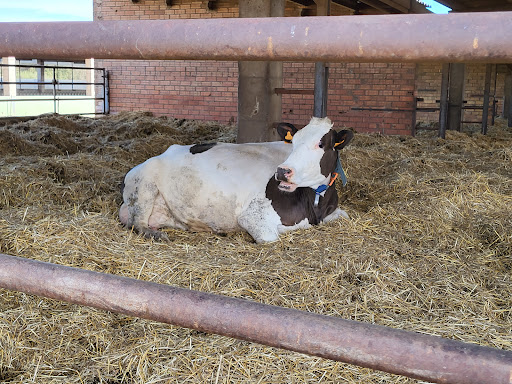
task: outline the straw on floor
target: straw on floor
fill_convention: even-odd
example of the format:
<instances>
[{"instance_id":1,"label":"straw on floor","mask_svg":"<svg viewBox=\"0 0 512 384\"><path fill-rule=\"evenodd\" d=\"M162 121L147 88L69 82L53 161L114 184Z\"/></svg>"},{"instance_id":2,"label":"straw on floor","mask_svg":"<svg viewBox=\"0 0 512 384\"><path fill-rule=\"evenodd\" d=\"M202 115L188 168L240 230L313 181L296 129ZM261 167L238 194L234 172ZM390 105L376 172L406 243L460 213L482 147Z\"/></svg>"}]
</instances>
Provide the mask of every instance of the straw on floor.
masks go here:
<instances>
[{"instance_id":1,"label":"straw on floor","mask_svg":"<svg viewBox=\"0 0 512 384\"><path fill-rule=\"evenodd\" d=\"M123 113L98 119L50 115L0 127L0 252L61 264L167 284L461 340L511 351L512 347L512 130L501 120L485 137L471 130L449 132L446 141L436 138L434 132L423 132L417 137L391 137L356 133L354 141L341 153L349 184L338 188L340 203L351 219L290 233L271 244L257 245L244 233L214 234L168 230L170 242L164 243L146 239L120 226L116 215L121 202L120 187L124 174L133 166L166 149L170 144L235 140L234 127L152 116L148 113ZM253 383L417 383L415 380L227 338L8 291L0 289L0 382L15 383Z\"/></svg>"}]
</instances>

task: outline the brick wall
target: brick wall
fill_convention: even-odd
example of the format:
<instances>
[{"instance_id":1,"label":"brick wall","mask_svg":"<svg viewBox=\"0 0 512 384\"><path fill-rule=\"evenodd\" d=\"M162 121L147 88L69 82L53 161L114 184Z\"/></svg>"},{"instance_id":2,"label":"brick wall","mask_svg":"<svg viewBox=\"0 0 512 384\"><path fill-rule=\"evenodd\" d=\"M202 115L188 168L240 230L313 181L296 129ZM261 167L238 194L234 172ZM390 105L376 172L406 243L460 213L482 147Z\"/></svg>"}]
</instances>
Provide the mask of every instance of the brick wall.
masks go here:
<instances>
[{"instance_id":1,"label":"brick wall","mask_svg":"<svg viewBox=\"0 0 512 384\"><path fill-rule=\"evenodd\" d=\"M442 64L436 63L422 63L417 65L416 72L416 97L425 99L422 101L418 102L417 106L427 108L439 108L439 102L435 102L440 100L441 88ZM437 122L439 121L439 111L435 112L417 112L417 121L426 123Z\"/></svg>"},{"instance_id":2,"label":"brick wall","mask_svg":"<svg viewBox=\"0 0 512 384\"><path fill-rule=\"evenodd\" d=\"M414 90L415 64L355 63L331 63L329 67L328 116L336 123L340 125L353 128L360 132L377 132L385 134L411 134L413 94ZM307 122L311 116L313 108L313 95L283 95L283 119L298 124ZM284 88L313 89L314 85L314 63L284 63ZM352 108L360 108L365 110L357 110Z\"/></svg>"},{"instance_id":3,"label":"brick wall","mask_svg":"<svg viewBox=\"0 0 512 384\"><path fill-rule=\"evenodd\" d=\"M128 110L150 111L158 115L169 115L179 118L219 121L223 123L234 122L237 116L237 85L238 71L236 62L168 60L155 61L121 60L99 60L98 66L102 66L110 70L110 108L112 113ZM215 1L215 10L209 10L204 1L173 0L173 4L170 8L163 0L142 0L136 4L128 0L94 0L94 18L98 20L137 20L160 19L238 17L238 7L231 1L221 0Z\"/></svg>"},{"instance_id":4,"label":"brick wall","mask_svg":"<svg viewBox=\"0 0 512 384\"><path fill-rule=\"evenodd\" d=\"M486 64L466 64L466 75L464 101L467 101L466 106L482 106L483 104L485 83L486 68ZM469 109L464 111L463 117L463 121L474 122L482 122L482 109L475 110ZM494 92L494 82L496 66L492 65L491 81L490 96L492 96ZM492 110L489 110L488 123L491 123L491 118ZM492 108L492 97L488 100Z\"/></svg>"},{"instance_id":5,"label":"brick wall","mask_svg":"<svg viewBox=\"0 0 512 384\"><path fill-rule=\"evenodd\" d=\"M155 61L99 60L97 65L107 68L111 74L110 108L113 113L126 110L136 110L151 111L157 115L169 115L179 118L214 120L224 123L237 121L237 97L238 71L236 62L196 61ZM328 105L328 116L339 126L351 127L360 132L378 132L386 134L411 134L412 113L401 111L385 111L353 110L352 107L390 109L412 109L415 73L415 64L346 64L336 63L330 65ZM166 6L164 0L140 0L137 4L127 0L94 0L94 15L97 20L197 18L238 17L238 4L236 0L218 0L215 10L207 10L206 1L173 0L171 7ZM313 110L313 95L283 95L283 119L301 126L309 121ZM284 75L283 80L285 88L314 89L314 63L294 63L283 64ZM287 1L285 16L299 16L303 7L293 2ZM335 15L348 14L348 9L334 4L330 12Z\"/></svg>"},{"instance_id":6,"label":"brick wall","mask_svg":"<svg viewBox=\"0 0 512 384\"><path fill-rule=\"evenodd\" d=\"M424 101L418 103L418 107L439 107L439 102L441 91L442 64L434 63L423 63L417 65L416 86L416 96L424 99ZM467 63L466 68L464 90L464 98L466 106L482 106L485 82L486 64ZM496 66L493 65L491 77L490 101L490 107L492 107L492 95L495 94L498 102L497 107L498 115L500 115L503 107L504 79L504 75L499 72L496 79ZM482 109L467 109L463 111L463 121L468 121L481 122L482 116ZM418 112L417 119L420 122L439 122L439 112ZM488 123L491 124L492 109L490 109Z\"/></svg>"},{"instance_id":7,"label":"brick wall","mask_svg":"<svg viewBox=\"0 0 512 384\"><path fill-rule=\"evenodd\" d=\"M237 116L237 63L229 62L189 61L143 61L103 60L100 65L107 67L110 72L110 107L112 112L125 111L151 111L157 115L171 115L177 118L184 118L204 120L213 120L225 123L234 122Z\"/></svg>"},{"instance_id":8,"label":"brick wall","mask_svg":"<svg viewBox=\"0 0 512 384\"><path fill-rule=\"evenodd\" d=\"M187 18L191 19L206 18L215 18L238 17L238 4L231 0L219 0L215 1L215 10L209 10L206 5L207 1L172 0L172 6L167 6L165 0L142 0L133 4L131 0L94 0L94 20L143 20L172 19Z\"/></svg>"}]
</instances>

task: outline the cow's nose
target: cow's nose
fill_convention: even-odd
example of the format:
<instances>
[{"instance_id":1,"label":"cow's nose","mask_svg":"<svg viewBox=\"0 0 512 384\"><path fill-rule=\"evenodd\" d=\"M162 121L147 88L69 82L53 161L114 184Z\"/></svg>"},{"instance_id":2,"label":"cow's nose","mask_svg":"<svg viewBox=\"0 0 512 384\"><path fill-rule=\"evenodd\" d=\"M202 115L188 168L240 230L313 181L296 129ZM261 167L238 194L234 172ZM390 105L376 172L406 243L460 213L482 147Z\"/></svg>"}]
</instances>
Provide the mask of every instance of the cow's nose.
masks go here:
<instances>
[{"instance_id":1,"label":"cow's nose","mask_svg":"<svg viewBox=\"0 0 512 384\"><path fill-rule=\"evenodd\" d=\"M276 172L275 175L276 180L283 181L287 181L292 177L293 173L293 169L284 167L278 167Z\"/></svg>"}]
</instances>

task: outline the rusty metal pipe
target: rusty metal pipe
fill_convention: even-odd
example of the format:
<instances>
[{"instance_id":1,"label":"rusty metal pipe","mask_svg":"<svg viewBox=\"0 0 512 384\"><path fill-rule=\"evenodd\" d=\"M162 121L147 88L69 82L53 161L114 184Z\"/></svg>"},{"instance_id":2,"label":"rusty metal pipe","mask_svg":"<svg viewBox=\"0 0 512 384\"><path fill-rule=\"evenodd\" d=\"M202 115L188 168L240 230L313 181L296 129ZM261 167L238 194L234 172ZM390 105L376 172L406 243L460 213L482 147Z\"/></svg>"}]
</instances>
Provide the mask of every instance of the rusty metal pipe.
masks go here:
<instances>
[{"instance_id":1,"label":"rusty metal pipe","mask_svg":"<svg viewBox=\"0 0 512 384\"><path fill-rule=\"evenodd\" d=\"M491 383L496 384L510 384L512 379L512 352L369 324L262 304L254 302L121 277L0 254L0 287L124 314L153 320L299 352L438 383L469 384Z\"/></svg>"},{"instance_id":2,"label":"rusty metal pipe","mask_svg":"<svg viewBox=\"0 0 512 384\"><path fill-rule=\"evenodd\" d=\"M21 23L0 23L0 56L36 57L43 59L82 59L90 56L99 59L154 59L225 60L235 61L252 60L347 62L460 62L469 61L492 62L512 62L512 12L497 12L438 15L427 14L310 17L238 18L167 20Z\"/></svg>"}]
</instances>

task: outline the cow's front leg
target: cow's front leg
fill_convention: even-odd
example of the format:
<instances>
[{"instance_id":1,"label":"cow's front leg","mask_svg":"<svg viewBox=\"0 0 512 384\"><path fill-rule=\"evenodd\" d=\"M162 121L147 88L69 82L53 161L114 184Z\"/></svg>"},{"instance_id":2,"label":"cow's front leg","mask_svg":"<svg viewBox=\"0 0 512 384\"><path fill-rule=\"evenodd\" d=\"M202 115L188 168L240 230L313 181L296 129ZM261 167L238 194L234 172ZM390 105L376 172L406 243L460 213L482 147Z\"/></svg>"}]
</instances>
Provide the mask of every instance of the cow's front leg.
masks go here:
<instances>
[{"instance_id":1,"label":"cow's front leg","mask_svg":"<svg viewBox=\"0 0 512 384\"><path fill-rule=\"evenodd\" d=\"M273 208L270 200L266 198L258 198L251 201L247 208L239 214L238 221L239 225L251 235L257 243L262 243L275 241L279 239L279 235L278 226L282 224L279 216Z\"/></svg>"},{"instance_id":2,"label":"cow's front leg","mask_svg":"<svg viewBox=\"0 0 512 384\"><path fill-rule=\"evenodd\" d=\"M279 233L284 233L295 230L300 229L307 229L312 227L312 226L307 218L305 218L305 219L296 224L291 226L279 225L278 228Z\"/></svg>"},{"instance_id":3,"label":"cow's front leg","mask_svg":"<svg viewBox=\"0 0 512 384\"><path fill-rule=\"evenodd\" d=\"M333 212L324 218L321 222L323 223L327 223L331 221L335 220L341 217L346 218L344 219L349 219L349 217L346 211L339 209L341 208L336 208Z\"/></svg>"}]
</instances>

